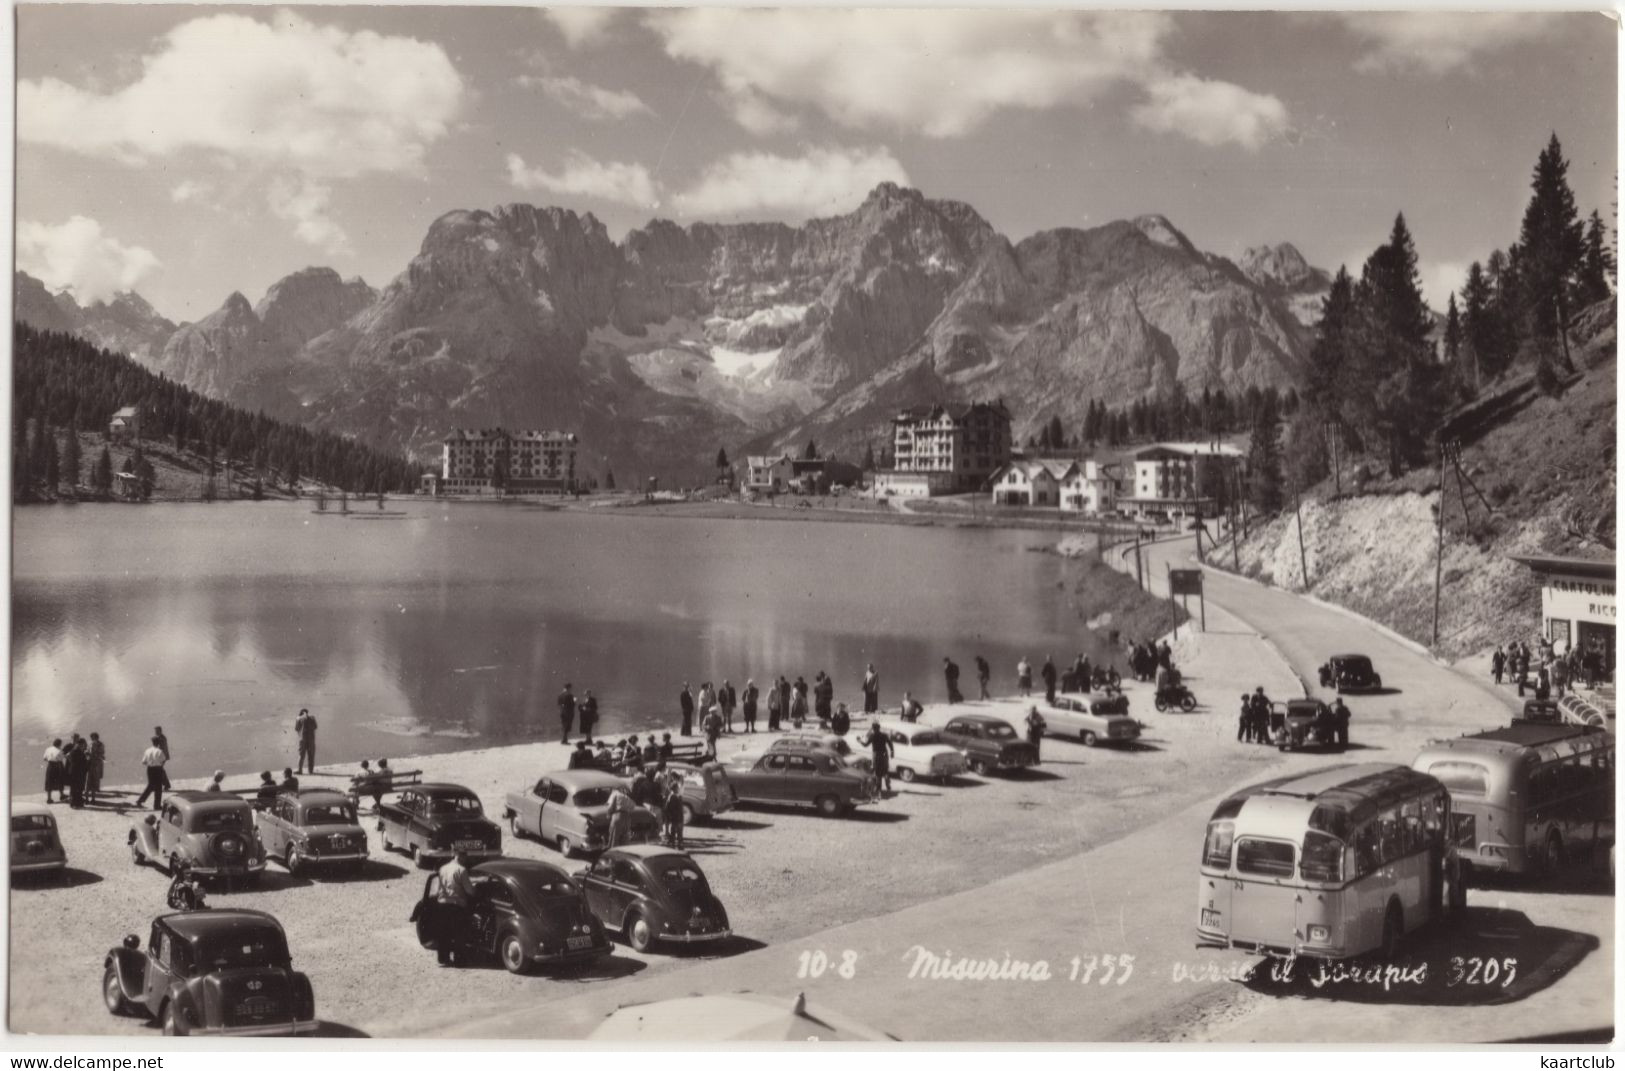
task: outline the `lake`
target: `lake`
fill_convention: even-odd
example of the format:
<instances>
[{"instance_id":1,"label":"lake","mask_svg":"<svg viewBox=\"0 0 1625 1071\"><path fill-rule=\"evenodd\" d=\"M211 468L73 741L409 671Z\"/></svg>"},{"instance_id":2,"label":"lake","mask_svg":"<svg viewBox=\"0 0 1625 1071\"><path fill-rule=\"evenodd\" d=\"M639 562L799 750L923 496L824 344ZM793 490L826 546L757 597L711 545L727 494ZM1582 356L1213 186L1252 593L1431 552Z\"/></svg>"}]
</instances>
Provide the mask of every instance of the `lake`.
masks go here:
<instances>
[{"instance_id":1,"label":"lake","mask_svg":"<svg viewBox=\"0 0 1625 1071\"><path fill-rule=\"evenodd\" d=\"M109 784L140 781L139 756L155 723L166 727L178 777L224 768L233 778L294 762L292 719L305 706L319 719L318 759L323 763L514 743L557 736L556 695L567 680L598 695L605 734L674 723L682 682L757 680L829 672L839 700L861 710L859 683L868 661L881 673L883 705L895 705L906 688L927 701L943 699L942 658L950 654L963 668L962 689L974 694L976 653L993 662L995 686L1011 689L1017 658L1076 654L1080 625L1060 589L1069 566L1053 555L1029 552L1057 538L1041 532L767 520L725 520L640 516L634 510L563 511L521 505L392 501L393 517L315 512L310 502L56 506L14 510L12 771L20 790L38 791L41 752L51 737L99 730L109 749Z\"/></svg>"}]
</instances>

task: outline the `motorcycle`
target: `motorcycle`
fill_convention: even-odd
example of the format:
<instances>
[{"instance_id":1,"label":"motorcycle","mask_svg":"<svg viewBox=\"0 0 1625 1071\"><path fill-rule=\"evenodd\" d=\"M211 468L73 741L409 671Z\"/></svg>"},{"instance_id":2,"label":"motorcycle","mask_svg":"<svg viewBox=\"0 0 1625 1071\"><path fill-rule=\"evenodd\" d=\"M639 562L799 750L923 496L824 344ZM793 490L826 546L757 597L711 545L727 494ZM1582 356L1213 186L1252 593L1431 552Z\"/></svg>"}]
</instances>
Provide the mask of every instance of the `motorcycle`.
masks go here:
<instances>
[{"instance_id":1,"label":"motorcycle","mask_svg":"<svg viewBox=\"0 0 1625 1071\"><path fill-rule=\"evenodd\" d=\"M189 867L182 865L177 868L167 892L166 899L167 906L172 910L179 911L201 910L208 907L203 889L193 876Z\"/></svg>"},{"instance_id":2,"label":"motorcycle","mask_svg":"<svg viewBox=\"0 0 1625 1071\"><path fill-rule=\"evenodd\" d=\"M1109 692L1121 692L1121 677L1114 666L1107 669L1095 668L1092 673L1091 682L1093 689Z\"/></svg>"},{"instance_id":3,"label":"motorcycle","mask_svg":"<svg viewBox=\"0 0 1625 1071\"><path fill-rule=\"evenodd\" d=\"M1165 712L1172 707L1177 706L1184 712L1188 713L1194 710L1197 704L1197 700L1193 693L1183 684L1167 686L1156 691L1154 699L1155 709L1159 712Z\"/></svg>"}]
</instances>

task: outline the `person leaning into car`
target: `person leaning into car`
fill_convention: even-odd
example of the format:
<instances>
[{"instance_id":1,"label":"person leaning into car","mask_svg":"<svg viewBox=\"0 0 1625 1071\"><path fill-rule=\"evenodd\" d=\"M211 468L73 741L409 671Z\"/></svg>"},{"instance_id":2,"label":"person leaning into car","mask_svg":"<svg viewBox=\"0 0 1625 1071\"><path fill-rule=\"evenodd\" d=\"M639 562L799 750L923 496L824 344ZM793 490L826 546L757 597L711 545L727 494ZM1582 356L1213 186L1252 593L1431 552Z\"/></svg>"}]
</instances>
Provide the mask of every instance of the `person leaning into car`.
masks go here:
<instances>
[{"instance_id":1,"label":"person leaning into car","mask_svg":"<svg viewBox=\"0 0 1625 1071\"><path fill-rule=\"evenodd\" d=\"M608 835L608 847L613 848L629 842L632 812L637 808L637 804L627 792L619 787L612 789L608 803L609 824Z\"/></svg>"},{"instance_id":2,"label":"person leaning into car","mask_svg":"<svg viewBox=\"0 0 1625 1071\"><path fill-rule=\"evenodd\" d=\"M466 851L460 850L438 870L440 885L438 900L449 915L455 914L455 925L452 917L443 918L441 928L442 934L453 932L472 905L472 883L469 877L468 856ZM452 963L452 954L448 941L443 939L437 942L437 959L442 966Z\"/></svg>"}]
</instances>

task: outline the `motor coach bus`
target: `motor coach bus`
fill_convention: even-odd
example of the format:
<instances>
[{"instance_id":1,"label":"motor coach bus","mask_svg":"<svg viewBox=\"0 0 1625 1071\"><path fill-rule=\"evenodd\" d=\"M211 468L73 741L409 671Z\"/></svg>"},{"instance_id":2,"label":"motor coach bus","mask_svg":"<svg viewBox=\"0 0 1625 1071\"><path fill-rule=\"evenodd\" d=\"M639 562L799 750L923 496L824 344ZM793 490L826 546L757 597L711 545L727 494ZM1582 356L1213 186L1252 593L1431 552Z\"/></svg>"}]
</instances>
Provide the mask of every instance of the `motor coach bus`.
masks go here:
<instances>
[{"instance_id":1,"label":"motor coach bus","mask_svg":"<svg viewBox=\"0 0 1625 1071\"><path fill-rule=\"evenodd\" d=\"M1614 842L1615 735L1597 727L1516 719L1510 726L1429 744L1414 760L1412 766L1439 779L1451 793L1453 810L1451 837L1469 879L1473 869L1536 876L1588 855L1595 860Z\"/></svg>"},{"instance_id":2,"label":"motor coach bus","mask_svg":"<svg viewBox=\"0 0 1625 1071\"><path fill-rule=\"evenodd\" d=\"M1328 767L1251 786L1225 799L1212 814L1202 851L1198 895L1197 947L1234 947L1271 955L1343 959L1375 951L1392 960L1407 934L1465 905L1446 833L1450 826L1450 796L1439 779L1400 765L1356 764Z\"/></svg>"}]
</instances>

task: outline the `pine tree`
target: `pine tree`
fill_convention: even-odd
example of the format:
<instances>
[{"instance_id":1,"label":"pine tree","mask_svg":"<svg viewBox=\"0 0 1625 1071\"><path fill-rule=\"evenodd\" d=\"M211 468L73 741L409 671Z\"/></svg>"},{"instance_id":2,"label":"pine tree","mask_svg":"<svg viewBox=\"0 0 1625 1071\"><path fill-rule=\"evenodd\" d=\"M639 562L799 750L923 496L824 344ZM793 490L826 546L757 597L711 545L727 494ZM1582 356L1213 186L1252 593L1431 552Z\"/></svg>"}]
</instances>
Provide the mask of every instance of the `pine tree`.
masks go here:
<instances>
[{"instance_id":1,"label":"pine tree","mask_svg":"<svg viewBox=\"0 0 1625 1071\"><path fill-rule=\"evenodd\" d=\"M729 467L729 460L724 448L720 447L716 457L715 466L719 473Z\"/></svg>"},{"instance_id":2,"label":"pine tree","mask_svg":"<svg viewBox=\"0 0 1625 1071\"><path fill-rule=\"evenodd\" d=\"M1580 269L1586 245L1573 194L1566 180L1567 167L1555 132L1540 155L1531 184L1534 191L1523 219L1518 244L1523 254L1523 288L1533 334L1542 339L1557 338L1561 343L1564 362L1573 370L1567 354L1567 334L1572 301L1572 288Z\"/></svg>"},{"instance_id":3,"label":"pine tree","mask_svg":"<svg viewBox=\"0 0 1625 1071\"><path fill-rule=\"evenodd\" d=\"M1370 254L1355 294L1358 315L1353 334L1353 350L1358 377L1357 389L1344 392L1341 409L1364 434L1387 445L1389 474L1398 476L1405 463L1421 461L1442 409L1439 371L1427 339L1432 320L1421 295L1416 252L1402 213L1397 216L1388 243Z\"/></svg>"},{"instance_id":4,"label":"pine tree","mask_svg":"<svg viewBox=\"0 0 1625 1071\"><path fill-rule=\"evenodd\" d=\"M1254 410L1248 464L1249 499L1254 509L1265 514L1273 514L1280 509L1282 502L1282 478L1280 432L1275 404L1270 397L1265 396Z\"/></svg>"},{"instance_id":5,"label":"pine tree","mask_svg":"<svg viewBox=\"0 0 1625 1071\"><path fill-rule=\"evenodd\" d=\"M875 455L872 443L867 443L861 469L866 472L874 471L876 464Z\"/></svg>"},{"instance_id":6,"label":"pine tree","mask_svg":"<svg viewBox=\"0 0 1625 1071\"><path fill-rule=\"evenodd\" d=\"M1581 301L1587 305L1608 300L1613 294L1612 284L1616 281L1616 266L1600 214L1594 210L1589 217L1584 240L1584 250L1580 269L1578 290Z\"/></svg>"},{"instance_id":7,"label":"pine tree","mask_svg":"<svg viewBox=\"0 0 1625 1071\"><path fill-rule=\"evenodd\" d=\"M113 483L113 469L111 455L108 446L104 445L93 469L92 478L92 487L98 494L105 495L111 491Z\"/></svg>"},{"instance_id":8,"label":"pine tree","mask_svg":"<svg viewBox=\"0 0 1625 1071\"><path fill-rule=\"evenodd\" d=\"M1047 428L1051 448L1058 450L1064 449L1066 438L1063 425L1059 414L1053 414Z\"/></svg>"},{"instance_id":9,"label":"pine tree","mask_svg":"<svg viewBox=\"0 0 1625 1071\"><path fill-rule=\"evenodd\" d=\"M61 478L60 457L56 437L53 431L48 433L45 444L46 457L45 484L46 488L54 494L58 489Z\"/></svg>"},{"instance_id":10,"label":"pine tree","mask_svg":"<svg viewBox=\"0 0 1625 1071\"><path fill-rule=\"evenodd\" d=\"M29 453L28 420L20 416L16 417L13 452L13 486L14 500L21 502L31 501L32 465Z\"/></svg>"},{"instance_id":11,"label":"pine tree","mask_svg":"<svg viewBox=\"0 0 1625 1071\"><path fill-rule=\"evenodd\" d=\"M815 440L809 439L806 445L803 457L806 460L814 460L818 458L818 452Z\"/></svg>"},{"instance_id":12,"label":"pine tree","mask_svg":"<svg viewBox=\"0 0 1625 1071\"><path fill-rule=\"evenodd\" d=\"M62 467L66 485L70 490L78 486L81 469L81 449L79 441L78 425L76 421L70 423L64 448Z\"/></svg>"},{"instance_id":13,"label":"pine tree","mask_svg":"<svg viewBox=\"0 0 1625 1071\"><path fill-rule=\"evenodd\" d=\"M613 491L616 487L614 474L612 468L606 468L606 472L603 485L605 489Z\"/></svg>"}]
</instances>

